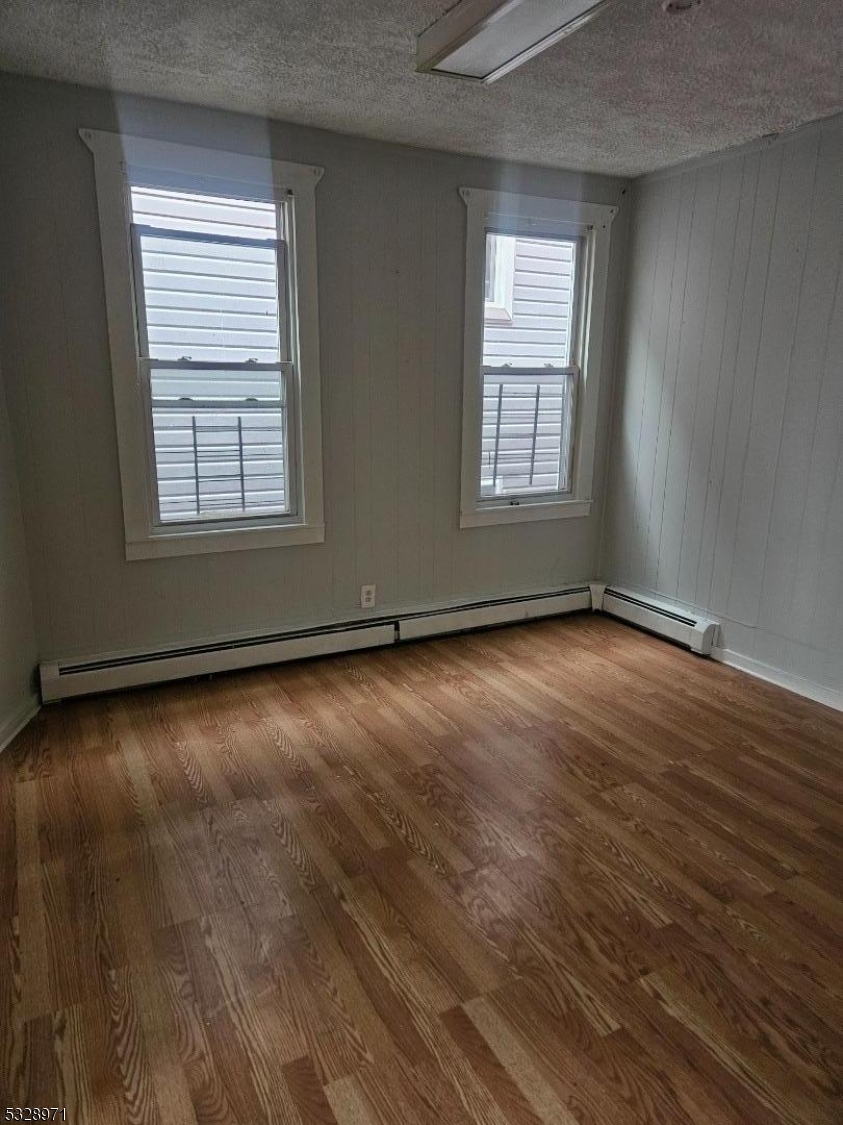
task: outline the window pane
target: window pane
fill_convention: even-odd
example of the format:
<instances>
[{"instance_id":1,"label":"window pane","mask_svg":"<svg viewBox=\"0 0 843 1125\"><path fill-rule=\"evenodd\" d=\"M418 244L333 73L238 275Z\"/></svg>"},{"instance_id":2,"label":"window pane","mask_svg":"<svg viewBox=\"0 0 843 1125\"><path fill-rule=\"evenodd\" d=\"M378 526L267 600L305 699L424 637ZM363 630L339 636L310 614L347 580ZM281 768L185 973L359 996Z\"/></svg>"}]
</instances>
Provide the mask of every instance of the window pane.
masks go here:
<instances>
[{"instance_id":1,"label":"window pane","mask_svg":"<svg viewBox=\"0 0 843 1125\"><path fill-rule=\"evenodd\" d=\"M162 228L239 237L274 239L284 237L278 230L278 209L275 203L247 201L226 197L133 186L131 190L132 217L135 224Z\"/></svg>"},{"instance_id":2,"label":"window pane","mask_svg":"<svg viewBox=\"0 0 843 1125\"><path fill-rule=\"evenodd\" d=\"M481 496L486 497L568 491L569 458L573 410L574 374L568 371L542 373L493 371L484 372L481 468Z\"/></svg>"},{"instance_id":3,"label":"window pane","mask_svg":"<svg viewBox=\"0 0 843 1125\"><path fill-rule=\"evenodd\" d=\"M265 371L205 369L197 366L188 368L151 368L150 377L156 472L161 522L202 518L221 519L289 512L286 458L286 406L282 371Z\"/></svg>"},{"instance_id":4,"label":"window pane","mask_svg":"<svg viewBox=\"0 0 843 1125\"><path fill-rule=\"evenodd\" d=\"M286 513L289 509L286 455L286 411L283 405L275 408L229 409L187 409L154 407L152 412L160 514L161 522L216 519Z\"/></svg>"},{"instance_id":5,"label":"window pane","mask_svg":"<svg viewBox=\"0 0 843 1125\"><path fill-rule=\"evenodd\" d=\"M488 367L506 366L528 368L549 366L567 367L572 361L574 293L577 262L577 241L569 239L544 239L489 235L486 242L487 264L498 251L495 242L504 239L514 242L514 268L511 299L511 318L505 322L488 315L484 321L483 364Z\"/></svg>"},{"instance_id":6,"label":"window pane","mask_svg":"<svg viewBox=\"0 0 843 1125\"><path fill-rule=\"evenodd\" d=\"M149 358L226 362L277 362L280 358L278 265L276 245L260 247L169 237L157 237L143 233L139 236Z\"/></svg>"},{"instance_id":7,"label":"window pane","mask_svg":"<svg viewBox=\"0 0 843 1125\"><path fill-rule=\"evenodd\" d=\"M280 403L282 399L282 374L279 370L257 371L240 368L225 370L203 368L200 364L186 368L154 367L150 373L150 385L153 402L159 405L168 400L174 402L188 398L207 404L221 401L246 400L264 404Z\"/></svg>"}]
</instances>

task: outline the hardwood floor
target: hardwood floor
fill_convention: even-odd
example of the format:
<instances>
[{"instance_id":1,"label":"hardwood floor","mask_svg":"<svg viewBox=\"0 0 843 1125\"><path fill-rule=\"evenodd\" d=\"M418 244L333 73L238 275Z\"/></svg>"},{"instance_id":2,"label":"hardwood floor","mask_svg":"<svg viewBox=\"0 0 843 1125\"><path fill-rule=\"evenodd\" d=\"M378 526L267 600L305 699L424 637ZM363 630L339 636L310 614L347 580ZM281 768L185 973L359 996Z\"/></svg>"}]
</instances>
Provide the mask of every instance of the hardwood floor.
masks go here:
<instances>
[{"instance_id":1,"label":"hardwood floor","mask_svg":"<svg viewBox=\"0 0 843 1125\"><path fill-rule=\"evenodd\" d=\"M0 1106L64 1106L73 1124L265 1122L412 1125L574 1125L779 1123L833 1125L843 1118L843 716L602 618L583 616L49 707L0 760Z\"/></svg>"}]
</instances>

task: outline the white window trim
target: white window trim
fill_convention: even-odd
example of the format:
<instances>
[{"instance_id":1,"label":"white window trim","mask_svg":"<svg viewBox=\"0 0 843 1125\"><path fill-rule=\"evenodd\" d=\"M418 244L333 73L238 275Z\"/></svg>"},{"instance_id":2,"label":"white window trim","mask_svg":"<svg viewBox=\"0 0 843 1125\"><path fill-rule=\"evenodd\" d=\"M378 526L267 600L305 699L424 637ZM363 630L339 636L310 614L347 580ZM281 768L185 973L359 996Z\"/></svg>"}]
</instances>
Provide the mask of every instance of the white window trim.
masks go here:
<instances>
[{"instance_id":1,"label":"white window trim","mask_svg":"<svg viewBox=\"0 0 843 1125\"><path fill-rule=\"evenodd\" d=\"M593 471L602 358L611 225L618 207L583 202L536 197L464 187L459 190L467 209L461 489L460 506L460 528L469 528L495 524L587 516L591 512ZM577 327L577 362L581 377L576 391L571 491L564 498L541 496L480 498L483 391L483 328L485 301L485 239L489 228L501 233L532 237L577 237L583 239L582 284Z\"/></svg>"},{"instance_id":2,"label":"white window trim","mask_svg":"<svg viewBox=\"0 0 843 1125\"><path fill-rule=\"evenodd\" d=\"M80 129L80 136L94 157L123 507L127 560L324 542L324 519L315 193L323 168L101 131ZM234 521L228 526L170 528L155 524L153 468L147 442L148 423L139 367L127 184L134 179L162 187L236 195L272 202L293 199L289 249L297 296L291 314L291 336L296 340L295 375L298 410L295 441L298 452L298 511L295 517L264 517Z\"/></svg>"}]
</instances>

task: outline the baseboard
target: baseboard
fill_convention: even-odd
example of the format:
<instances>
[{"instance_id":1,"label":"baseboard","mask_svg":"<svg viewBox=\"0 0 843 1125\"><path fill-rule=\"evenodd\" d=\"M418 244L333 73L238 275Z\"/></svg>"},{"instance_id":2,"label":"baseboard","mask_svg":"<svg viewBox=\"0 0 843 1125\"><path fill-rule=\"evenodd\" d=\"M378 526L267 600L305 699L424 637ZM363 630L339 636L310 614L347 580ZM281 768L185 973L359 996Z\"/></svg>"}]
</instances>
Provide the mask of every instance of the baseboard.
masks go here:
<instances>
[{"instance_id":1,"label":"baseboard","mask_svg":"<svg viewBox=\"0 0 843 1125\"><path fill-rule=\"evenodd\" d=\"M670 640L685 644L694 651L815 702L843 711L843 692L825 687L722 646L723 630L728 624L706 610L667 599L648 590L622 587L611 582L591 583L593 608Z\"/></svg>"},{"instance_id":2,"label":"baseboard","mask_svg":"<svg viewBox=\"0 0 843 1125\"><path fill-rule=\"evenodd\" d=\"M42 697L45 702L180 679L388 645L417 638L461 632L545 616L553 616L591 608L591 597L587 583L537 594L508 597L414 609L375 618L340 621L292 631L225 638L195 644L45 662L39 666Z\"/></svg>"},{"instance_id":3,"label":"baseboard","mask_svg":"<svg viewBox=\"0 0 843 1125\"><path fill-rule=\"evenodd\" d=\"M374 619L327 623L321 626L268 636L240 636L174 649L158 649L43 663L39 668L44 702L321 655L351 651L590 609L606 612L706 654L717 627L713 619L679 603L674 603L644 591L627 589L600 581L577 584L542 593L417 608ZM843 692L819 685L726 648L709 647L714 659L760 679L843 712ZM30 696L0 727L1 751L39 710L38 697Z\"/></svg>"},{"instance_id":4,"label":"baseboard","mask_svg":"<svg viewBox=\"0 0 843 1125\"><path fill-rule=\"evenodd\" d=\"M783 688L801 696L843 712L843 692L822 686L731 650L715 647L710 655L716 660L776 686Z\"/></svg>"},{"instance_id":5,"label":"baseboard","mask_svg":"<svg viewBox=\"0 0 843 1125\"><path fill-rule=\"evenodd\" d=\"M39 698L33 694L24 699L4 720L0 720L0 753L4 750L39 711L41 704Z\"/></svg>"}]
</instances>

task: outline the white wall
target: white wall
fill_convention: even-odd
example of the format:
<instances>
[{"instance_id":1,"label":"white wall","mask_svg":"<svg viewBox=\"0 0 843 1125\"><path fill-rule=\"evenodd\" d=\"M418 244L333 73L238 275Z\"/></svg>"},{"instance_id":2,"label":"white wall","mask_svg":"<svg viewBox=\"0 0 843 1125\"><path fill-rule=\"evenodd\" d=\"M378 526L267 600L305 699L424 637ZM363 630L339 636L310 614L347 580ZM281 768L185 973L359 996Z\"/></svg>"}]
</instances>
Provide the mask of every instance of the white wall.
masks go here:
<instances>
[{"instance_id":1,"label":"white wall","mask_svg":"<svg viewBox=\"0 0 843 1125\"><path fill-rule=\"evenodd\" d=\"M843 690L843 161L843 120L836 119L781 140L634 185L625 309L609 474L612 483L605 524L601 568L604 576L707 609L723 621L723 645L732 652L833 691Z\"/></svg>"},{"instance_id":2,"label":"white wall","mask_svg":"<svg viewBox=\"0 0 843 1125\"><path fill-rule=\"evenodd\" d=\"M12 446L3 375L0 369L0 749L4 746L22 723L32 715L36 705L34 690L34 669L36 661L36 647L28 575L28 566L21 514L20 496Z\"/></svg>"},{"instance_id":3,"label":"white wall","mask_svg":"<svg viewBox=\"0 0 843 1125\"><path fill-rule=\"evenodd\" d=\"M110 95L104 92L0 75L0 172L4 219L0 226L0 335L24 499L39 651L43 658L114 651L354 615L361 583L376 582L380 610L539 590L592 576L598 561L601 495L590 518L460 530L458 526L465 208L456 189L465 185L619 204L623 181L507 165L391 146L218 112ZM327 169L317 193L327 532L326 544L127 563L123 555L120 496L92 162L76 132L83 125L323 165ZM607 373L611 370L624 210L613 229L612 291L609 304ZM605 378L595 480L602 483L611 379Z\"/></svg>"}]
</instances>

